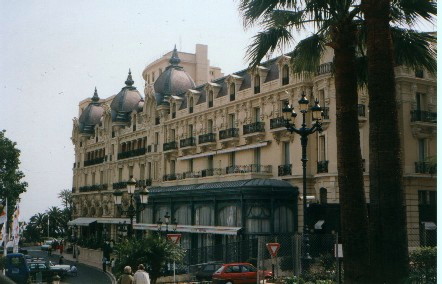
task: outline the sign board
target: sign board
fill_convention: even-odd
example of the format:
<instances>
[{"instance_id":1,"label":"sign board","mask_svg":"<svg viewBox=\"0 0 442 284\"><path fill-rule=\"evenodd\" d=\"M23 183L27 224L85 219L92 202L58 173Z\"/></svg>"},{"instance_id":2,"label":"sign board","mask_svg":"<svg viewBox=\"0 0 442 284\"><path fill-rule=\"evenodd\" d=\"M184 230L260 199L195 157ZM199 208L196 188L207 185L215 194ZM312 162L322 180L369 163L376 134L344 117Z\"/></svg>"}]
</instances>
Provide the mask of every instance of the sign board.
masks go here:
<instances>
[{"instance_id":1,"label":"sign board","mask_svg":"<svg viewBox=\"0 0 442 284\"><path fill-rule=\"evenodd\" d=\"M334 249L335 253L335 257L342 258L343 258L343 255L342 244L335 244Z\"/></svg>"},{"instance_id":2,"label":"sign board","mask_svg":"<svg viewBox=\"0 0 442 284\"><path fill-rule=\"evenodd\" d=\"M167 238L175 244L178 244L181 237L181 234L167 234Z\"/></svg>"},{"instance_id":3,"label":"sign board","mask_svg":"<svg viewBox=\"0 0 442 284\"><path fill-rule=\"evenodd\" d=\"M266 246L268 250L272 257L276 257L280 247L280 244L278 243L267 243Z\"/></svg>"}]
</instances>

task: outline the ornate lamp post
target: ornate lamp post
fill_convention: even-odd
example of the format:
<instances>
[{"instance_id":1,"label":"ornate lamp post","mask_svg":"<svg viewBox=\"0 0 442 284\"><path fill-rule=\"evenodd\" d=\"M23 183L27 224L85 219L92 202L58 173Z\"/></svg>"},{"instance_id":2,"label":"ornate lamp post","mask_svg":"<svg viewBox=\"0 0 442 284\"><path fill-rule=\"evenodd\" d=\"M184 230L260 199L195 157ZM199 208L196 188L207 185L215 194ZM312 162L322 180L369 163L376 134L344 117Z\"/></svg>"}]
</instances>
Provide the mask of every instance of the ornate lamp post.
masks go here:
<instances>
[{"instance_id":1,"label":"ornate lamp post","mask_svg":"<svg viewBox=\"0 0 442 284\"><path fill-rule=\"evenodd\" d=\"M306 152L308 141L308 136L313 133L322 131L322 123L320 122L322 118L322 110L319 104L319 100L315 99L315 105L310 108L312 115L312 119L315 123L309 128L306 124L306 116L309 106L308 107L309 102L305 97L305 93L302 93L302 98L298 101L302 118L302 123L300 128L295 127L296 116L297 116L293 106L287 105L283 108L283 113L287 130L291 133L295 132L301 136L302 158L301 157L303 172L303 221L304 225L303 230L303 241L304 245L303 262L303 270L307 270L311 257L309 253L310 246L309 241L309 237L306 214L307 214L307 200L306 177L306 165L308 160Z\"/></svg>"},{"instance_id":2,"label":"ornate lamp post","mask_svg":"<svg viewBox=\"0 0 442 284\"><path fill-rule=\"evenodd\" d=\"M132 175L127 183L127 191L130 198L130 202L129 206L127 210L121 210L122 198L123 193L121 190L117 189L113 192L115 205L119 207L123 214L130 218L130 224L128 232L128 237L131 238L133 234L133 220L137 215L139 213L143 211L148 201L148 197L149 193L146 187L145 187L139 191L140 201L140 207L138 208L139 205L133 201L136 188L136 182Z\"/></svg>"},{"instance_id":3,"label":"ornate lamp post","mask_svg":"<svg viewBox=\"0 0 442 284\"><path fill-rule=\"evenodd\" d=\"M166 214L164 216L164 223L166 226L166 234L168 234L169 230L169 224L173 225L172 226L173 231L176 231L178 223L177 222L175 218L174 217L171 223L170 221L170 217L168 212L166 212ZM161 220L161 218L159 218L157 222L158 230L159 234L161 232L163 223Z\"/></svg>"}]
</instances>

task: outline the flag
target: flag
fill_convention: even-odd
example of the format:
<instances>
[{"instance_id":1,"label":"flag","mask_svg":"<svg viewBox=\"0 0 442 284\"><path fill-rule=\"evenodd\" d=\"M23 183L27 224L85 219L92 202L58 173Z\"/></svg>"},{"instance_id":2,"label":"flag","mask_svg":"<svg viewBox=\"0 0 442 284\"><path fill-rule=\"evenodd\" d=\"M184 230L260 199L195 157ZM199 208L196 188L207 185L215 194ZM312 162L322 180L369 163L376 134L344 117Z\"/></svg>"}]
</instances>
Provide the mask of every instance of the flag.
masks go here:
<instances>
[{"instance_id":1,"label":"flag","mask_svg":"<svg viewBox=\"0 0 442 284\"><path fill-rule=\"evenodd\" d=\"M0 246L2 246L4 241L6 237L6 224L3 224L0 235Z\"/></svg>"},{"instance_id":2,"label":"flag","mask_svg":"<svg viewBox=\"0 0 442 284\"><path fill-rule=\"evenodd\" d=\"M20 237L20 229L19 218L20 212L19 207L19 203L17 203L14 210L12 226L12 241L14 248L15 251L13 252L18 252L18 245Z\"/></svg>"}]
</instances>

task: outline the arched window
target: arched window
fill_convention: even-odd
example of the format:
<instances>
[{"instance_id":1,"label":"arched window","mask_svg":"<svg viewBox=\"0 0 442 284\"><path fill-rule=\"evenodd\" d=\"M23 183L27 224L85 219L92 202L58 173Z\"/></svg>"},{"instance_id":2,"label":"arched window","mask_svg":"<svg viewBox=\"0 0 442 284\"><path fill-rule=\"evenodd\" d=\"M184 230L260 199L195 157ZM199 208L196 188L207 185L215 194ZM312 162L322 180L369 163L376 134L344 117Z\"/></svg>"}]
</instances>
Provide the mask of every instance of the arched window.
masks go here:
<instances>
[{"instance_id":1,"label":"arched window","mask_svg":"<svg viewBox=\"0 0 442 284\"><path fill-rule=\"evenodd\" d=\"M211 206L202 205L204 206L197 207L195 210L195 225L200 225L211 226L215 225L213 223L213 208L209 207Z\"/></svg>"},{"instance_id":2,"label":"arched window","mask_svg":"<svg viewBox=\"0 0 442 284\"><path fill-rule=\"evenodd\" d=\"M260 93L260 77L259 75L255 75L254 80L254 94Z\"/></svg>"},{"instance_id":3,"label":"arched window","mask_svg":"<svg viewBox=\"0 0 442 284\"><path fill-rule=\"evenodd\" d=\"M213 91L209 91L208 98L208 106L209 108L213 107Z\"/></svg>"},{"instance_id":4,"label":"arched window","mask_svg":"<svg viewBox=\"0 0 442 284\"><path fill-rule=\"evenodd\" d=\"M320 188L320 204L327 204L327 189L325 188Z\"/></svg>"},{"instance_id":5,"label":"arched window","mask_svg":"<svg viewBox=\"0 0 442 284\"><path fill-rule=\"evenodd\" d=\"M190 97L189 102L189 113L193 113L193 106L194 102L193 101L193 97Z\"/></svg>"},{"instance_id":6,"label":"arched window","mask_svg":"<svg viewBox=\"0 0 442 284\"><path fill-rule=\"evenodd\" d=\"M282 85L286 85L289 84L289 69L288 65L284 65L282 69Z\"/></svg>"},{"instance_id":7,"label":"arched window","mask_svg":"<svg viewBox=\"0 0 442 284\"><path fill-rule=\"evenodd\" d=\"M218 223L219 226L236 227L241 227L241 208L237 205L227 205L218 211L217 215Z\"/></svg>"},{"instance_id":8,"label":"arched window","mask_svg":"<svg viewBox=\"0 0 442 284\"><path fill-rule=\"evenodd\" d=\"M246 211L246 229L248 233L263 233L270 232L270 210L263 204L248 204Z\"/></svg>"},{"instance_id":9,"label":"arched window","mask_svg":"<svg viewBox=\"0 0 442 284\"><path fill-rule=\"evenodd\" d=\"M277 208L276 208L274 212L274 232L276 233L280 233L293 232L294 228L293 219L293 212L291 208L287 206L281 206Z\"/></svg>"},{"instance_id":10,"label":"arched window","mask_svg":"<svg viewBox=\"0 0 442 284\"><path fill-rule=\"evenodd\" d=\"M233 84L232 82L230 85L230 101L234 101L236 97L235 86L234 82Z\"/></svg>"},{"instance_id":11,"label":"arched window","mask_svg":"<svg viewBox=\"0 0 442 284\"><path fill-rule=\"evenodd\" d=\"M172 119L176 118L176 105L174 102L172 105Z\"/></svg>"}]
</instances>

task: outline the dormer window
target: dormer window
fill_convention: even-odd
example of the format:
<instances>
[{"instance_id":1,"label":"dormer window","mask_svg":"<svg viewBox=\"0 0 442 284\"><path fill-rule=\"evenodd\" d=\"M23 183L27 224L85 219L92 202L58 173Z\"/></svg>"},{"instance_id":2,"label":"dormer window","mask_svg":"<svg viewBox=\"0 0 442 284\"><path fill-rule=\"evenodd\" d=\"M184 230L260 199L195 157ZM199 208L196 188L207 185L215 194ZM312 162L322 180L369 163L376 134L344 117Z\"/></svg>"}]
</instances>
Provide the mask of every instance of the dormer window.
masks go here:
<instances>
[{"instance_id":1,"label":"dormer window","mask_svg":"<svg viewBox=\"0 0 442 284\"><path fill-rule=\"evenodd\" d=\"M176 118L176 105L174 102L172 105L172 119Z\"/></svg>"},{"instance_id":2,"label":"dormer window","mask_svg":"<svg viewBox=\"0 0 442 284\"><path fill-rule=\"evenodd\" d=\"M284 65L282 69L282 85L286 85L289 84L289 69L288 65Z\"/></svg>"},{"instance_id":3,"label":"dormer window","mask_svg":"<svg viewBox=\"0 0 442 284\"><path fill-rule=\"evenodd\" d=\"M213 107L213 91L209 91L208 98L208 106L209 108Z\"/></svg>"},{"instance_id":4,"label":"dormer window","mask_svg":"<svg viewBox=\"0 0 442 284\"><path fill-rule=\"evenodd\" d=\"M254 94L256 94L260 93L260 77L259 75L255 75L254 80Z\"/></svg>"},{"instance_id":5,"label":"dormer window","mask_svg":"<svg viewBox=\"0 0 442 284\"><path fill-rule=\"evenodd\" d=\"M230 86L230 101L234 101L236 97L235 83L231 83Z\"/></svg>"},{"instance_id":6,"label":"dormer window","mask_svg":"<svg viewBox=\"0 0 442 284\"><path fill-rule=\"evenodd\" d=\"M193 113L193 106L194 104L193 97L190 97L189 102L189 113Z\"/></svg>"}]
</instances>

